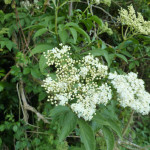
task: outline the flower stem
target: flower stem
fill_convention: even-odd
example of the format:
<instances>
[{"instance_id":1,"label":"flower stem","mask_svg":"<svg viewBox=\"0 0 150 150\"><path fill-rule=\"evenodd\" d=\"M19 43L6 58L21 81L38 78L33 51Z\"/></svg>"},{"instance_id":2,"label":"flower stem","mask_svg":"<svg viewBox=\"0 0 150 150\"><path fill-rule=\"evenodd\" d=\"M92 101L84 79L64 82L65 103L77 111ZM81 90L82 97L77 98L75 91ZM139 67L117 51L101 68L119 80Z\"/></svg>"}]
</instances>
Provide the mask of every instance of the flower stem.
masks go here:
<instances>
[{"instance_id":1,"label":"flower stem","mask_svg":"<svg viewBox=\"0 0 150 150\"><path fill-rule=\"evenodd\" d=\"M56 7L55 10L55 33L58 41L58 29L57 24L58 12L58 7Z\"/></svg>"}]
</instances>

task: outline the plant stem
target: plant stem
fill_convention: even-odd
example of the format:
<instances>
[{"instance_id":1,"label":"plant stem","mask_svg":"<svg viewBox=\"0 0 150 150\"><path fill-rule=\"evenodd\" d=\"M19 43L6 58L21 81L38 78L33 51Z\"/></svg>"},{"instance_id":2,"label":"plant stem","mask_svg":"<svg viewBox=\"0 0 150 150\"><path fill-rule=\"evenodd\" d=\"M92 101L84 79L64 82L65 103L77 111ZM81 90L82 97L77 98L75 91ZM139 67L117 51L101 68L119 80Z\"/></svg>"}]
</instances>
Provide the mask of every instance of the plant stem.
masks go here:
<instances>
[{"instance_id":1,"label":"plant stem","mask_svg":"<svg viewBox=\"0 0 150 150\"><path fill-rule=\"evenodd\" d=\"M129 28L130 27L127 27L124 35L124 36L125 41L127 36L127 32Z\"/></svg>"},{"instance_id":2,"label":"plant stem","mask_svg":"<svg viewBox=\"0 0 150 150\"><path fill-rule=\"evenodd\" d=\"M123 25L121 29L122 35L122 37L125 42L123 31Z\"/></svg>"},{"instance_id":3,"label":"plant stem","mask_svg":"<svg viewBox=\"0 0 150 150\"><path fill-rule=\"evenodd\" d=\"M73 2L70 2L69 7L69 16L72 16Z\"/></svg>"},{"instance_id":4,"label":"plant stem","mask_svg":"<svg viewBox=\"0 0 150 150\"><path fill-rule=\"evenodd\" d=\"M134 111L135 110L133 110L130 115L130 117L127 124L124 129L122 135L122 137L125 136L126 133L131 123L133 117Z\"/></svg>"},{"instance_id":5,"label":"plant stem","mask_svg":"<svg viewBox=\"0 0 150 150\"><path fill-rule=\"evenodd\" d=\"M58 12L58 7L56 7L55 10L55 33L58 41L58 29L57 24Z\"/></svg>"}]
</instances>

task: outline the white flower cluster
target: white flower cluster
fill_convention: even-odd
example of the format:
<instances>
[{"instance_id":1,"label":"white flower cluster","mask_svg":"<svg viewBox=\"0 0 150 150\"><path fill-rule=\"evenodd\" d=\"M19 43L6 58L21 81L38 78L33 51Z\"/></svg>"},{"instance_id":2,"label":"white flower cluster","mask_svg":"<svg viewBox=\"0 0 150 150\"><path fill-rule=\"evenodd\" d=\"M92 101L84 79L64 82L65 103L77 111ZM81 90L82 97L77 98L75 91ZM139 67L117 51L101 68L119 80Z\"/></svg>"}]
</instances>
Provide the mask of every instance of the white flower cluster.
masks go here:
<instances>
[{"instance_id":1,"label":"white flower cluster","mask_svg":"<svg viewBox=\"0 0 150 150\"><path fill-rule=\"evenodd\" d=\"M113 87L117 90L117 94L118 100L123 107L129 106L134 110L143 114L148 114L150 110L150 94L145 91L144 84L143 80L137 78L137 74L133 73L132 72L126 75L118 75L115 73L108 73L108 67L103 65L99 62L98 58L94 58L94 56L90 54L82 58L82 60L75 60L71 58L70 47L68 46L64 46L60 44L61 49L55 48L44 53L45 58L46 56L48 66L52 66L56 73L55 78L52 78L51 72L44 81L43 86L48 94L48 101L51 101L52 104L57 105L67 106L71 108L73 112L75 112L79 118L81 117L88 121L92 119L94 114L96 113L96 109L97 105L101 104L106 105L112 97L112 92L111 87L106 83L111 80ZM106 80L108 76L108 80Z\"/></svg>"},{"instance_id":2,"label":"white flower cluster","mask_svg":"<svg viewBox=\"0 0 150 150\"><path fill-rule=\"evenodd\" d=\"M107 73L108 67L103 65L100 63L99 62L98 58L94 58L94 56L89 54L90 55L88 55L84 57L83 58L81 63L80 64L80 68L79 75L83 77L82 78L87 80L88 81L96 79L101 79L103 77L107 77L105 76L109 73Z\"/></svg>"},{"instance_id":3,"label":"white flower cluster","mask_svg":"<svg viewBox=\"0 0 150 150\"><path fill-rule=\"evenodd\" d=\"M20 4L21 6L28 10L29 9L32 7L32 3L31 5L30 1L26 0L25 1L21 1ZM38 1L39 0L34 0L34 5L37 5ZM39 6L35 7L38 9L39 9Z\"/></svg>"},{"instance_id":4,"label":"white flower cluster","mask_svg":"<svg viewBox=\"0 0 150 150\"><path fill-rule=\"evenodd\" d=\"M121 9L119 12L120 17L119 15L118 20L119 21L124 25L128 25L126 26L130 27L130 29L131 31L137 33L135 34L139 34L150 35L150 21L145 21L141 13L137 13L137 16L136 13L132 5L130 5L129 7L128 5L128 10L124 9Z\"/></svg>"},{"instance_id":5,"label":"white flower cluster","mask_svg":"<svg viewBox=\"0 0 150 150\"><path fill-rule=\"evenodd\" d=\"M93 0L91 1L98 5L101 3L105 3L103 4L110 6L111 4L111 0Z\"/></svg>"},{"instance_id":6,"label":"white flower cluster","mask_svg":"<svg viewBox=\"0 0 150 150\"><path fill-rule=\"evenodd\" d=\"M26 9L28 10L32 5L28 0L20 2L20 5Z\"/></svg>"},{"instance_id":7,"label":"white flower cluster","mask_svg":"<svg viewBox=\"0 0 150 150\"><path fill-rule=\"evenodd\" d=\"M119 75L110 73L109 75L109 79L111 79L111 82L116 90L117 90L118 96L118 100L123 107L127 107L128 106L132 108L134 110L138 112L143 114L144 115L149 113L150 111L150 95L149 93L145 91L144 84L143 80L139 79L137 79L137 74L136 74L132 72L125 75Z\"/></svg>"},{"instance_id":8,"label":"white flower cluster","mask_svg":"<svg viewBox=\"0 0 150 150\"><path fill-rule=\"evenodd\" d=\"M72 104L71 107L72 110L77 114L79 118L82 117L86 120L91 120L93 118L93 114L95 114L96 110L96 105L101 103L102 104L106 105L111 98L112 97L111 93L111 89L110 88L107 84L103 84L100 86L99 86L95 83L91 84L84 85L86 84L82 84L76 89L75 90L75 95L77 99L77 102Z\"/></svg>"},{"instance_id":9,"label":"white flower cluster","mask_svg":"<svg viewBox=\"0 0 150 150\"><path fill-rule=\"evenodd\" d=\"M106 84L98 83L99 79L101 79L107 76L108 75L107 71L108 67L101 64L98 59L93 57L92 55L88 55L82 58L84 59L80 60L74 60L71 58L70 47L60 45L62 49L54 48L52 50L48 50L44 55L45 56L47 60L47 64L56 68L56 78L57 79L53 80L50 75L44 80L44 82L43 86L48 94L48 101L51 101L52 104L65 106L66 105L70 107L78 116L78 117L82 117L86 120L91 120L96 111L96 105L101 103L105 105L106 105L111 98L111 91L110 87Z\"/></svg>"}]
</instances>

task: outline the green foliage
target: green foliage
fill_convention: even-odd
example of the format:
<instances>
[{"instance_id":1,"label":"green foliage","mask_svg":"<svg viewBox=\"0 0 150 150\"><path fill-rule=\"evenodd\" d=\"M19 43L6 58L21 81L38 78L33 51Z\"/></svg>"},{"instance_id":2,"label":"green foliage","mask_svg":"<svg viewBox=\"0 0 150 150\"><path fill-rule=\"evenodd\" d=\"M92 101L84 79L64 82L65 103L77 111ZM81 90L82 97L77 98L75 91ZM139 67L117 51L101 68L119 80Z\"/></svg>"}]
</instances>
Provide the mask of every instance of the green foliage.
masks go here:
<instances>
[{"instance_id":1,"label":"green foliage","mask_svg":"<svg viewBox=\"0 0 150 150\"><path fill-rule=\"evenodd\" d=\"M95 150L111 150L115 149L127 150L127 147L136 149L136 147L129 145L117 145L118 140L126 141L131 141L146 150L150 148L149 115L145 116L135 113L126 134L123 137L122 134L128 123L130 108L122 109L114 98L106 107L101 105L97 106L98 110L91 121L87 122L80 118L66 106L53 106L47 99L47 94L41 86L45 77L49 74L52 79L56 79L56 71L55 64L47 68L46 59L42 53L55 47L59 47L59 44L62 43L70 46L72 55L75 60L80 60L89 53L98 58L101 63L109 66L110 73L115 71L121 74L127 73L130 71L135 72L139 72L138 76L144 80L146 88L149 92L150 86L149 82L150 78L149 72L150 40L150 36L140 35L135 36L128 32L130 38L123 39L122 30L124 35L126 31L126 25L122 28L116 19L118 15L118 10L120 6L124 8L132 1L117 0L113 1L107 0L101 0L100 5L92 5L82 1L71 1L66 0L54 1L42 0L37 2L33 1L28 2L32 5L23 4L18 0L15 1L9 0L0 1L0 91L0 149L17 150L31 149L42 150ZM135 0L131 2L137 11L141 12L146 20L150 20L150 4L148 0ZM22 85L27 104L33 107L33 109L25 109L22 96ZM107 29L114 31L111 35L104 29L108 24ZM39 114L43 116L50 124L43 121ZM25 119L25 116L28 116L28 123Z\"/></svg>"},{"instance_id":2,"label":"green foliage","mask_svg":"<svg viewBox=\"0 0 150 150\"><path fill-rule=\"evenodd\" d=\"M81 120L79 119L78 121L80 129L80 133L81 139L84 144L86 150L95 150L95 139L94 134L91 127L88 125L88 123L83 120Z\"/></svg>"},{"instance_id":3,"label":"green foliage","mask_svg":"<svg viewBox=\"0 0 150 150\"><path fill-rule=\"evenodd\" d=\"M106 140L107 148L107 150L113 150L114 148L114 137L112 133L109 129L110 128L106 128L105 125L102 129L104 136Z\"/></svg>"}]
</instances>

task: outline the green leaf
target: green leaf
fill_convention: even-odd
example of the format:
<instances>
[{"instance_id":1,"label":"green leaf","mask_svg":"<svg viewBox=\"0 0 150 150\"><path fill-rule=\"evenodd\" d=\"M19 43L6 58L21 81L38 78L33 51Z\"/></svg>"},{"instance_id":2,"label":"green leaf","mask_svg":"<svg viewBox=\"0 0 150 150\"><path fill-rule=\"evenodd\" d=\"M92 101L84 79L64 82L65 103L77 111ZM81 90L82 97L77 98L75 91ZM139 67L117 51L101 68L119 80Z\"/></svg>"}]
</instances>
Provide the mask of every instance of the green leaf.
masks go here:
<instances>
[{"instance_id":1,"label":"green leaf","mask_svg":"<svg viewBox=\"0 0 150 150\"><path fill-rule=\"evenodd\" d=\"M100 27L103 27L103 22L100 18L95 15L94 15L91 17L89 18L91 19L97 23Z\"/></svg>"},{"instance_id":2,"label":"green leaf","mask_svg":"<svg viewBox=\"0 0 150 150\"><path fill-rule=\"evenodd\" d=\"M109 117L105 117L99 113L97 112L95 116L94 115L93 119L97 124L102 125L108 126L114 130L120 138L122 138L122 134L120 133L122 133L119 124L118 126L118 122L113 120Z\"/></svg>"},{"instance_id":3,"label":"green leaf","mask_svg":"<svg viewBox=\"0 0 150 150\"><path fill-rule=\"evenodd\" d=\"M108 48L107 47L104 41L100 40L97 42L99 42L101 46L101 50L102 49Z\"/></svg>"},{"instance_id":4,"label":"green leaf","mask_svg":"<svg viewBox=\"0 0 150 150\"><path fill-rule=\"evenodd\" d=\"M41 74L38 67L36 66L32 68L31 71L31 75L35 78L40 78Z\"/></svg>"},{"instance_id":5,"label":"green leaf","mask_svg":"<svg viewBox=\"0 0 150 150\"><path fill-rule=\"evenodd\" d=\"M59 106L61 105L55 107L50 111L50 115L53 117L51 118L55 118L60 115L70 110L67 106Z\"/></svg>"},{"instance_id":6,"label":"green leaf","mask_svg":"<svg viewBox=\"0 0 150 150\"><path fill-rule=\"evenodd\" d=\"M88 124L87 122L81 119L78 119L78 121L80 129L80 134L82 142L83 142L86 149L87 150L95 150L95 145L96 145L95 141L95 137L92 129Z\"/></svg>"},{"instance_id":7,"label":"green leaf","mask_svg":"<svg viewBox=\"0 0 150 150\"><path fill-rule=\"evenodd\" d=\"M38 101L40 101L46 98L47 94L44 92L40 92L38 99Z\"/></svg>"},{"instance_id":8,"label":"green leaf","mask_svg":"<svg viewBox=\"0 0 150 150\"><path fill-rule=\"evenodd\" d=\"M63 120L63 123L60 125L62 126L60 135L59 136L59 141L62 142L69 134L71 132L75 129L77 122L77 118L75 114L70 110L66 113L66 114Z\"/></svg>"},{"instance_id":9,"label":"green leaf","mask_svg":"<svg viewBox=\"0 0 150 150\"><path fill-rule=\"evenodd\" d=\"M126 62L128 63L128 61L126 57L124 55L120 54L115 54L116 56L122 59Z\"/></svg>"},{"instance_id":10,"label":"green leaf","mask_svg":"<svg viewBox=\"0 0 150 150\"><path fill-rule=\"evenodd\" d=\"M125 55L129 57L132 57L132 55L128 52L124 50L121 50L120 52Z\"/></svg>"},{"instance_id":11,"label":"green leaf","mask_svg":"<svg viewBox=\"0 0 150 150\"><path fill-rule=\"evenodd\" d=\"M61 129L59 137L59 142L62 142L69 134L71 132L75 129L77 123L77 119L76 115L67 107L65 106L57 106L51 110L50 115L52 116L53 120L53 121L57 120Z\"/></svg>"},{"instance_id":12,"label":"green leaf","mask_svg":"<svg viewBox=\"0 0 150 150\"><path fill-rule=\"evenodd\" d=\"M0 82L0 92L3 91L4 87L4 83L2 82Z\"/></svg>"},{"instance_id":13,"label":"green leaf","mask_svg":"<svg viewBox=\"0 0 150 150\"><path fill-rule=\"evenodd\" d=\"M102 125L109 125L108 121L99 113L97 112L95 116L94 115L93 119L97 124Z\"/></svg>"},{"instance_id":14,"label":"green leaf","mask_svg":"<svg viewBox=\"0 0 150 150\"><path fill-rule=\"evenodd\" d=\"M83 29L78 26L78 24L70 22L71 23L68 23L64 26L66 27L70 27L74 28L74 29L85 37L86 37L89 43L91 43L90 37L89 36Z\"/></svg>"},{"instance_id":15,"label":"green leaf","mask_svg":"<svg viewBox=\"0 0 150 150\"><path fill-rule=\"evenodd\" d=\"M70 150L86 150L83 144L81 147L74 146L72 147L71 145Z\"/></svg>"},{"instance_id":16,"label":"green leaf","mask_svg":"<svg viewBox=\"0 0 150 150\"><path fill-rule=\"evenodd\" d=\"M28 26L25 28L23 28L23 30L27 30L27 29L31 30L34 29L38 29L45 28L45 25L41 25L37 24L39 25L34 25Z\"/></svg>"},{"instance_id":17,"label":"green leaf","mask_svg":"<svg viewBox=\"0 0 150 150\"><path fill-rule=\"evenodd\" d=\"M75 29L73 28L69 28L74 40L74 43L76 43L77 39L77 33Z\"/></svg>"},{"instance_id":18,"label":"green leaf","mask_svg":"<svg viewBox=\"0 0 150 150\"><path fill-rule=\"evenodd\" d=\"M30 57L35 54L45 52L48 50L50 50L55 46L48 44L40 44L38 45L34 48L33 48L31 52Z\"/></svg>"},{"instance_id":19,"label":"green leaf","mask_svg":"<svg viewBox=\"0 0 150 150\"><path fill-rule=\"evenodd\" d=\"M134 61L129 64L129 68L130 70L134 68L136 65Z\"/></svg>"},{"instance_id":20,"label":"green leaf","mask_svg":"<svg viewBox=\"0 0 150 150\"><path fill-rule=\"evenodd\" d=\"M33 39L37 39L35 38L38 37L42 35L48 31L48 29L47 28L43 28L41 29L40 29L34 34Z\"/></svg>"},{"instance_id":21,"label":"green leaf","mask_svg":"<svg viewBox=\"0 0 150 150\"><path fill-rule=\"evenodd\" d=\"M102 129L103 134L106 141L107 146L107 150L113 150L114 148L114 136L111 130L108 128L104 126Z\"/></svg>"},{"instance_id":22,"label":"green leaf","mask_svg":"<svg viewBox=\"0 0 150 150\"><path fill-rule=\"evenodd\" d=\"M13 131L16 132L18 129L17 125L14 125L13 127Z\"/></svg>"},{"instance_id":23,"label":"green leaf","mask_svg":"<svg viewBox=\"0 0 150 150\"><path fill-rule=\"evenodd\" d=\"M54 80L57 78L56 73L49 73L49 76Z\"/></svg>"},{"instance_id":24,"label":"green leaf","mask_svg":"<svg viewBox=\"0 0 150 150\"><path fill-rule=\"evenodd\" d=\"M11 4L12 0L4 0L5 4Z\"/></svg>"},{"instance_id":25,"label":"green leaf","mask_svg":"<svg viewBox=\"0 0 150 150\"><path fill-rule=\"evenodd\" d=\"M0 131L3 132L6 128L4 124L0 125Z\"/></svg>"},{"instance_id":26,"label":"green leaf","mask_svg":"<svg viewBox=\"0 0 150 150\"><path fill-rule=\"evenodd\" d=\"M39 67L42 74L46 75L47 73L43 70L49 65L46 64L47 60L44 56L45 55L41 55L39 62Z\"/></svg>"},{"instance_id":27,"label":"green leaf","mask_svg":"<svg viewBox=\"0 0 150 150\"><path fill-rule=\"evenodd\" d=\"M6 45L5 43L6 46L9 50L10 52L13 46L13 42L9 41L5 41Z\"/></svg>"},{"instance_id":28,"label":"green leaf","mask_svg":"<svg viewBox=\"0 0 150 150\"><path fill-rule=\"evenodd\" d=\"M62 43L65 44L67 40L68 36L68 34L66 30L59 30L58 33Z\"/></svg>"},{"instance_id":29,"label":"green leaf","mask_svg":"<svg viewBox=\"0 0 150 150\"><path fill-rule=\"evenodd\" d=\"M132 40L128 40L126 41L125 41L119 44L116 48L117 49L122 50L120 49L124 49L128 46L134 42Z\"/></svg>"},{"instance_id":30,"label":"green leaf","mask_svg":"<svg viewBox=\"0 0 150 150\"><path fill-rule=\"evenodd\" d=\"M122 138L122 133L119 125L117 124L119 123L109 118L108 119L109 127L115 131L120 138Z\"/></svg>"},{"instance_id":31,"label":"green leaf","mask_svg":"<svg viewBox=\"0 0 150 150\"><path fill-rule=\"evenodd\" d=\"M28 67L23 69L23 74L26 75L30 73L30 68Z\"/></svg>"}]
</instances>

